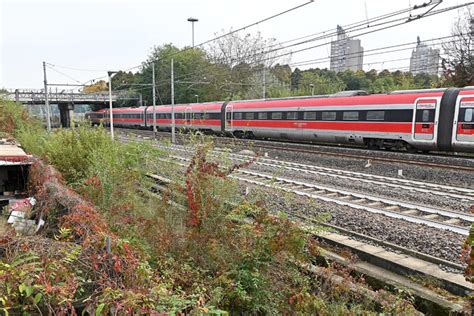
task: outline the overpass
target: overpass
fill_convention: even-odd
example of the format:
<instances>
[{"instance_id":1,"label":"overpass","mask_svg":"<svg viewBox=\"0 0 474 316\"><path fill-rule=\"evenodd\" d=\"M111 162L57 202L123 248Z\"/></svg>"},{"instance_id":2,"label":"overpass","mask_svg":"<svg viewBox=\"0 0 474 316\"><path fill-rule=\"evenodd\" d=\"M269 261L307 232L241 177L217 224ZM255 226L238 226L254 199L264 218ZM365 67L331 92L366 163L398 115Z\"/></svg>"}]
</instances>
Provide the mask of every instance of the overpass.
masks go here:
<instances>
[{"instance_id":1,"label":"overpass","mask_svg":"<svg viewBox=\"0 0 474 316\"><path fill-rule=\"evenodd\" d=\"M59 108L61 125L64 127L70 127L71 113L74 109L74 105L84 104L95 105L101 107L105 107L109 105L109 97L108 92L88 93L73 92L69 91L54 92L50 90L48 94L48 98L49 104L57 104ZM3 94L7 99L13 101L29 105L41 105L45 104L45 96L44 89L36 90L23 90L17 89L13 91L8 91ZM135 101L141 105L141 95L132 96L129 92L123 91L116 91L112 93L112 102L115 103L126 101Z\"/></svg>"}]
</instances>

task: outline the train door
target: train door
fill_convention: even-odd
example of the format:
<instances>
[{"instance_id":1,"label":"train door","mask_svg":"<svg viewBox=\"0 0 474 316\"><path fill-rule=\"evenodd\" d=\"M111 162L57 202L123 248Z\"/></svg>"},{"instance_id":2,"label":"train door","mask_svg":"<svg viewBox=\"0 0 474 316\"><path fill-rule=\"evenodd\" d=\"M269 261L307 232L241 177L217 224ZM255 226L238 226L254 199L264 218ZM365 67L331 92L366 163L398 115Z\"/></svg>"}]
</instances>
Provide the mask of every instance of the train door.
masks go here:
<instances>
[{"instance_id":1,"label":"train door","mask_svg":"<svg viewBox=\"0 0 474 316\"><path fill-rule=\"evenodd\" d=\"M233 107L232 105L228 105L225 109L225 131L232 132L233 130Z\"/></svg>"},{"instance_id":2,"label":"train door","mask_svg":"<svg viewBox=\"0 0 474 316\"><path fill-rule=\"evenodd\" d=\"M413 116L412 135L414 140L419 141L431 142L435 140L437 135L438 106L437 108L438 101L437 99L429 98L419 98L415 103L415 107Z\"/></svg>"},{"instance_id":3,"label":"train door","mask_svg":"<svg viewBox=\"0 0 474 316\"><path fill-rule=\"evenodd\" d=\"M453 124L453 134L455 138L455 142L458 143L474 146L474 96L464 96L458 99L456 106L454 119Z\"/></svg>"},{"instance_id":4,"label":"train door","mask_svg":"<svg viewBox=\"0 0 474 316\"><path fill-rule=\"evenodd\" d=\"M190 128L192 128L192 123L193 117L192 108L190 107L186 107L185 110L185 121L184 123L185 127Z\"/></svg>"}]
</instances>

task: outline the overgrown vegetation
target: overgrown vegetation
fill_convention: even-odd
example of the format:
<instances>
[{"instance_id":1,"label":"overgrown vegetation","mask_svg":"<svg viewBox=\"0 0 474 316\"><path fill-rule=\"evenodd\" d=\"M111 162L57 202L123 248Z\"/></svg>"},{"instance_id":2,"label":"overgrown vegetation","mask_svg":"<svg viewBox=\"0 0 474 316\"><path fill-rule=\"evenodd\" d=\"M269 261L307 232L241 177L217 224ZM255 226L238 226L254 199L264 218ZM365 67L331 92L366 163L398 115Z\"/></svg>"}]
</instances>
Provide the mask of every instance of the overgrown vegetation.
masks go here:
<instances>
[{"instance_id":1,"label":"overgrown vegetation","mask_svg":"<svg viewBox=\"0 0 474 316\"><path fill-rule=\"evenodd\" d=\"M226 169L207 159L212 143L197 144L195 157L184 172L168 160L167 154L146 143L120 143L112 140L103 128L94 129L85 126L69 130L57 130L48 134L24 112L22 107L6 101L0 101L0 131L18 139L27 151L42 159L32 167L30 189L39 202L28 216L46 220L46 226L35 236L23 236L10 229L0 235L0 309L4 314L31 313L54 313L61 315L85 312L92 314L224 314L230 313L257 314L369 314L381 312L403 313L413 311L410 302L382 291L372 295L362 280L350 274L350 270L332 266L314 268L313 261L321 253L317 243L287 218L270 214L264 207L264 201L250 203L238 194L238 184L227 176L239 165ZM175 183L158 196L150 192L154 183L147 177L148 173L173 175Z\"/></svg>"}]
</instances>

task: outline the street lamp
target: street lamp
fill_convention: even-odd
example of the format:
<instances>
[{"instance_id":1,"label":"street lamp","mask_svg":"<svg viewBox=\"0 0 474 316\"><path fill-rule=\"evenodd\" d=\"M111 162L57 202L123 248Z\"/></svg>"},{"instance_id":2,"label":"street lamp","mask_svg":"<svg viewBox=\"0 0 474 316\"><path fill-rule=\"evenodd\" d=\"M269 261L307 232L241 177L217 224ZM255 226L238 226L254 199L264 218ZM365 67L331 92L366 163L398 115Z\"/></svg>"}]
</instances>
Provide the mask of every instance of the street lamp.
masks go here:
<instances>
[{"instance_id":1,"label":"street lamp","mask_svg":"<svg viewBox=\"0 0 474 316\"><path fill-rule=\"evenodd\" d=\"M112 141L114 138L113 119L112 104L112 76L118 72L116 71L108 71L109 90L109 105L110 123L109 121L110 126L110 130Z\"/></svg>"},{"instance_id":2,"label":"street lamp","mask_svg":"<svg viewBox=\"0 0 474 316\"><path fill-rule=\"evenodd\" d=\"M199 95L195 94L194 96L196 97L196 103L199 103Z\"/></svg>"},{"instance_id":3,"label":"street lamp","mask_svg":"<svg viewBox=\"0 0 474 316\"><path fill-rule=\"evenodd\" d=\"M194 23L199 21L197 20L199 19L191 17L186 20L192 23L192 47L194 47Z\"/></svg>"},{"instance_id":4,"label":"street lamp","mask_svg":"<svg viewBox=\"0 0 474 316\"><path fill-rule=\"evenodd\" d=\"M311 95L313 96L314 95L314 91L315 85L313 84L308 85L311 87L311 92L312 90Z\"/></svg>"}]
</instances>

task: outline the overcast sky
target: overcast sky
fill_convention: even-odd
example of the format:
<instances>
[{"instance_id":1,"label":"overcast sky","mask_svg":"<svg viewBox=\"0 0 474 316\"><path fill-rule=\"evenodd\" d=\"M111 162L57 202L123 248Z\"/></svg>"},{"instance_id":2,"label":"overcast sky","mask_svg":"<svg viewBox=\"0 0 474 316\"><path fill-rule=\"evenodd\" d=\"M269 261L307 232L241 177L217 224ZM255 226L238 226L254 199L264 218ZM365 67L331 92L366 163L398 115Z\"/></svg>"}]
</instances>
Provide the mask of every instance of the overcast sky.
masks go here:
<instances>
[{"instance_id":1,"label":"overcast sky","mask_svg":"<svg viewBox=\"0 0 474 316\"><path fill-rule=\"evenodd\" d=\"M98 71L80 71L62 68L55 68L66 75L48 69L48 82L69 83L83 82L104 75L106 69L119 70L137 65L144 61L153 46L171 43L181 47L191 44L191 25L186 19L191 16L199 19L195 26L195 44L214 38L215 32L238 28L306 2L303 0L157 0L0 0L0 15L1 19L0 34L0 87L11 88L41 88L43 79L42 60L57 65ZM313 33L335 28L337 24L344 25L409 7L409 5L420 4L427 0L316 0L311 4L247 30L250 34L260 31L264 37L271 37L284 41ZM453 24L460 14L456 10L394 28L360 37L364 50L415 41L418 34L423 40L449 35ZM384 55L364 57L364 69L374 68L378 70L399 68L405 70L409 64L410 50ZM329 56L329 46L292 55L291 63ZM445 0L438 8L467 3L466 0ZM329 63L311 65L319 68L329 67ZM382 63L396 58L405 60Z\"/></svg>"}]
</instances>

